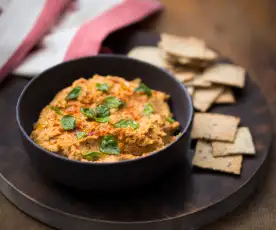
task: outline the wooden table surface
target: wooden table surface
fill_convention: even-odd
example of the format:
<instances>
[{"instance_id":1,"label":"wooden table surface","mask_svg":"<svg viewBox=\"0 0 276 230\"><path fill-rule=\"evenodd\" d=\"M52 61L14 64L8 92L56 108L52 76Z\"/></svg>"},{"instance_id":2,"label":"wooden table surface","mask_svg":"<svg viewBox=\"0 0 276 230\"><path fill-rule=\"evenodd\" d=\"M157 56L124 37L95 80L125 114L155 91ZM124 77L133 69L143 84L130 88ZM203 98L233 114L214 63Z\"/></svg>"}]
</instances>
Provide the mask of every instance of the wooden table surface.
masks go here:
<instances>
[{"instance_id":1,"label":"wooden table surface","mask_svg":"<svg viewBox=\"0 0 276 230\"><path fill-rule=\"evenodd\" d=\"M160 15L154 16L146 20L139 24L139 28L145 28L161 32L167 32L179 35L193 35L205 39L207 43L225 56L227 56L237 63L247 68L250 74L260 87L267 99L274 122L276 125L276 0L264 0L260 1L250 0L161 0L165 7L165 11ZM275 151L276 137L274 137L271 152L271 157L267 176L263 178L263 182L250 198L240 207L227 216L200 230L250 230L254 229L268 230L272 230L276 229L276 185L274 177L276 174L276 158ZM27 216L12 205L0 194L0 230L49 230L52 229Z\"/></svg>"}]
</instances>

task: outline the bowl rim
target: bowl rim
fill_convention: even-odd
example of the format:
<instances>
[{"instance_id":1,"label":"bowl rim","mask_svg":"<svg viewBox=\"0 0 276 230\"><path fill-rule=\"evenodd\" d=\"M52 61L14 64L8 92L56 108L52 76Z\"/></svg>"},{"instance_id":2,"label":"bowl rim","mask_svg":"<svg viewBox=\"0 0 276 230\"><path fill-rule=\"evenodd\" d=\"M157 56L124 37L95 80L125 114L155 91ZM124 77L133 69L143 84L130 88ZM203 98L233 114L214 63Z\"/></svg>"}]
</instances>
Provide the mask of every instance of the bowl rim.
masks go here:
<instances>
[{"instance_id":1,"label":"bowl rim","mask_svg":"<svg viewBox=\"0 0 276 230\"><path fill-rule=\"evenodd\" d=\"M185 86L179 81L168 71L146 62L129 57L125 55L119 54L98 54L100 55L79 58L60 63L45 70L34 77L25 85L19 96L17 100L16 109L16 120L20 130L24 137L29 142L34 146L43 152L60 160L64 160L70 163L75 163L85 165L95 165L99 166L108 165L116 165L129 163L139 161L148 158L152 157L157 154L168 149L173 145L177 143L188 130L192 122L193 116L194 111L191 98ZM175 83L179 85L181 89L185 92L187 100L188 106L188 120L182 130L180 131L181 133L177 139L164 147L145 156L143 156L133 159L115 162L85 162L77 160L73 160L54 152L45 149L38 144L32 140L23 127L21 123L20 110L20 106L22 99L29 87L43 75L49 71L74 62L78 62L89 59L91 60L95 59L99 59L99 58L104 60L106 58L112 58L121 59L122 61L129 60L145 65L152 67L158 71L164 72L167 76L171 78Z\"/></svg>"}]
</instances>

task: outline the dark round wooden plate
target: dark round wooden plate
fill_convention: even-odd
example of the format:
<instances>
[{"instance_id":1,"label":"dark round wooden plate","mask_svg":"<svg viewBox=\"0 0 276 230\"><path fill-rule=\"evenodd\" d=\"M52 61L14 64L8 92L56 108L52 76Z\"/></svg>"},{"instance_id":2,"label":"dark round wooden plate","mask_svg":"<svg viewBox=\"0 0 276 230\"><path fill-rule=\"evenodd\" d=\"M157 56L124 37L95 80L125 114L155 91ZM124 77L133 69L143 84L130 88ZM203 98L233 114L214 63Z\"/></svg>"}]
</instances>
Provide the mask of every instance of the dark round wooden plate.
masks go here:
<instances>
[{"instance_id":1,"label":"dark round wooden plate","mask_svg":"<svg viewBox=\"0 0 276 230\"><path fill-rule=\"evenodd\" d=\"M242 203L254 189L263 176L272 136L272 126L267 104L258 87L247 77L246 88L236 92L237 101L236 105L221 105L213 107L212 112L224 113L241 117L241 125L248 126L252 133L257 151L256 157L245 157L241 176L231 176L226 174L200 170L192 168L191 163L193 152L191 151L189 158L186 162L180 162L178 166L157 182L149 187L120 194L99 194L92 191L88 192L75 191L42 178L33 168L21 143L15 117L15 105L20 92L28 80L14 76L9 76L0 87L0 109L1 113L0 128L0 191L15 205L29 215L51 226L62 229L88 229L109 230L113 229L152 230L156 229L161 230L195 229L213 221L229 212ZM121 36L114 35L113 39L107 40L107 44L116 52L125 53L134 46L141 45L155 45L160 36L148 33L139 33L125 34L121 33Z\"/></svg>"}]
</instances>

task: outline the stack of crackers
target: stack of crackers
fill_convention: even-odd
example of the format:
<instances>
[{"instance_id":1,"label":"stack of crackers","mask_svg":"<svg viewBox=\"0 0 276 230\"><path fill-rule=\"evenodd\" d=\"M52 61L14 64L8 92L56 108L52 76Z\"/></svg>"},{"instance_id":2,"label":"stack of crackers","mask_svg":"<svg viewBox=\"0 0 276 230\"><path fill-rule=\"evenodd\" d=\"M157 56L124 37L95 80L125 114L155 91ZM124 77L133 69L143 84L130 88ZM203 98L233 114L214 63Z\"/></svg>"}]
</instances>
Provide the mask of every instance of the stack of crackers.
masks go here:
<instances>
[{"instance_id":1,"label":"stack of crackers","mask_svg":"<svg viewBox=\"0 0 276 230\"><path fill-rule=\"evenodd\" d=\"M245 127L238 127L241 119L238 117L227 115L211 113L195 113L191 135L193 139L198 139L196 146L195 155L193 161L193 165L202 168L215 170L240 175L242 166L243 155L253 155L256 153L251 134L249 128Z\"/></svg>"},{"instance_id":2,"label":"stack of crackers","mask_svg":"<svg viewBox=\"0 0 276 230\"><path fill-rule=\"evenodd\" d=\"M238 127L240 119L233 116L209 113L205 113L215 104L234 104L236 100L232 90L234 88L244 88L245 84L245 69L240 66L232 64L218 62L219 56L215 51L207 47L206 43L201 39L193 37L181 37L163 33L157 47L149 46L142 46L136 47L129 52L128 56L144 61L165 69L170 72L174 77L185 85L192 98L194 108L198 111L195 115L192 133L192 139L198 139L196 147L196 153L193 162L194 166L236 174L240 174L242 165L243 154L255 154L255 149L249 129L246 127Z\"/></svg>"},{"instance_id":3,"label":"stack of crackers","mask_svg":"<svg viewBox=\"0 0 276 230\"><path fill-rule=\"evenodd\" d=\"M187 88L193 99L193 104L195 109L202 112L205 112L209 110L213 104L231 104L235 103L235 98L231 87L243 88L245 84L245 69L236 65L216 62L219 57L217 53L211 49L207 47L206 43L202 40L194 37L180 37L168 34L161 34L161 39L157 47L145 46L140 46L133 49L129 52L128 56L144 61L165 69L172 73L175 78L182 82Z\"/></svg>"}]
</instances>

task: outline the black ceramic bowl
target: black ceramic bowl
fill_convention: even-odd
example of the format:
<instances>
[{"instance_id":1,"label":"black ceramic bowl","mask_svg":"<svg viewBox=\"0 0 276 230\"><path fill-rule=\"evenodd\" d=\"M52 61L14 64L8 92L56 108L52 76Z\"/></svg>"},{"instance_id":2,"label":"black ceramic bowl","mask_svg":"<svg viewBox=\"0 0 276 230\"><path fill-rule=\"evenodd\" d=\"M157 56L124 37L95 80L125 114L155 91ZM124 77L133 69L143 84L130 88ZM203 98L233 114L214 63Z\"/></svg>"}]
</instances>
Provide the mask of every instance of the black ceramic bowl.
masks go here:
<instances>
[{"instance_id":1,"label":"black ceramic bowl","mask_svg":"<svg viewBox=\"0 0 276 230\"><path fill-rule=\"evenodd\" d=\"M30 81L24 89L19 97L16 109L17 121L21 132L23 143L33 163L38 169L51 178L66 185L81 189L118 189L131 188L148 183L159 176L176 163L184 159L188 152L190 133L190 129L192 121L193 109L190 97L184 86L172 77L169 73L149 64L123 56L117 55L101 55L98 56L80 59L63 63L49 69L39 75ZM136 159L114 163L95 163L74 161L44 149L31 140L30 135L34 124L37 120L40 112L52 99L58 91L72 84L73 81L82 77L88 78L95 74L120 76L128 80L131 80L138 77L151 88L165 92L171 95L170 105L176 119L180 122L182 135L173 143L161 150L153 153L147 156Z\"/></svg>"}]
</instances>

